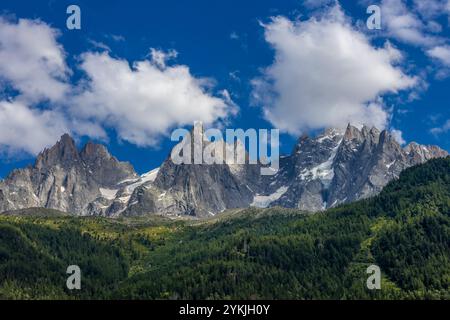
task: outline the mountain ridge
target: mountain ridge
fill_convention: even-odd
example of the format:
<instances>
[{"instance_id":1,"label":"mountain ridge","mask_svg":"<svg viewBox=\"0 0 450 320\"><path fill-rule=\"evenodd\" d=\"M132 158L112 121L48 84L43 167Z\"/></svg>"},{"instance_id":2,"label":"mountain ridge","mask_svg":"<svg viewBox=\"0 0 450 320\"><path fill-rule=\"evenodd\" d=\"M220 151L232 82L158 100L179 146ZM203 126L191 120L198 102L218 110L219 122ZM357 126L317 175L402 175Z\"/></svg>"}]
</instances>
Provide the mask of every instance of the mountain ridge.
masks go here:
<instances>
[{"instance_id":1,"label":"mountain ridge","mask_svg":"<svg viewBox=\"0 0 450 320\"><path fill-rule=\"evenodd\" d=\"M261 207L278 206L309 211L318 211L378 194L388 182L398 177L401 170L437 157L446 157L448 153L436 146L425 146L412 142L404 147L400 146L389 132L363 126L358 128L349 124L346 129L329 128L313 138L305 135L299 138L290 155L281 157L279 171L273 176L260 176L260 165L204 164L174 164L169 155L160 167L139 177L131 164L119 161L111 155L105 146L88 141L79 151L73 139L66 133L53 147L44 150L38 155L33 166L13 170L5 179L0 181L0 212L35 207L41 207L70 212L77 215L128 216L155 213L166 215L190 215L200 217L212 216L225 210L252 206ZM239 143L235 143L234 148L243 147Z\"/></svg>"}]
</instances>

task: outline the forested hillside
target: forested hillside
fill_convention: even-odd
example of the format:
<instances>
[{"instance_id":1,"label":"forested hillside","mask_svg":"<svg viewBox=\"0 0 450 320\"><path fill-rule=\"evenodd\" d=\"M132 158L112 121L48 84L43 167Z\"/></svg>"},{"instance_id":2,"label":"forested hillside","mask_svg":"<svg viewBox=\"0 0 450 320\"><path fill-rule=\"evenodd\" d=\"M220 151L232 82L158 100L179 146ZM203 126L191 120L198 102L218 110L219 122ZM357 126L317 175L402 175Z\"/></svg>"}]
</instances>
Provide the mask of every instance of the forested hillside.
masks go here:
<instances>
[{"instance_id":1,"label":"forested hillside","mask_svg":"<svg viewBox=\"0 0 450 320\"><path fill-rule=\"evenodd\" d=\"M425 164L404 170L399 179L388 184L379 196L315 214L279 208L234 210L209 220L171 220L155 216L114 220L94 217L79 218L40 209L34 209L0 216L0 299L80 299L116 299L120 298L143 299L353 299L370 298L399 299L450 298L450 158L430 160ZM79 265L82 271L82 289L70 291L66 287L67 265ZM367 290L366 285L366 267L372 264L378 265L382 272L381 290Z\"/></svg>"}]
</instances>

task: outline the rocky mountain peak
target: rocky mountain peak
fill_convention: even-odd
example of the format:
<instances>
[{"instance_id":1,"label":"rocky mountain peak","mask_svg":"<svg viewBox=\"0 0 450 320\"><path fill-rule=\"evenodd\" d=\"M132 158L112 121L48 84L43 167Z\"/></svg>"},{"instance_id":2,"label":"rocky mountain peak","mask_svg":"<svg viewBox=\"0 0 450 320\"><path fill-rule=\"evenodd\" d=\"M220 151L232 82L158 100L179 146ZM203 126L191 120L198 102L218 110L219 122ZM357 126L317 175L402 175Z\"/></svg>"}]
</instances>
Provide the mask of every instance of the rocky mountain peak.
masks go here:
<instances>
[{"instance_id":1,"label":"rocky mountain peak","mask_svg":"<svg viewBox=\"0 0 450 320\"><path fill-rule=\"evenodd\" d=\"M63 134L60 139L52 148L46 149L38 155L35 165L36 168L44 168L52 166L58 164L62 166L67 166L74 162L78 162L80 160L77 148L73 139L69 134Z\"/></svg>"},{"instance_id":2,"label":"rocky mountain peak","mask_svg":"<svg viewBox=\"0 0 450 320\"><path fill-rule=\"evenodd\" d=\"M363 135L362 134L362 133L358 128L354 126L349 123L347 126L347 127L344 134L344 140L348 141L355 140L362 140Z\"/></svg>"},{"instance_id":3,"label":"rocky mountain peak","mask_svg":"<svg viewBox=\"0 0 450 320\"><path fill-rule=\"evenodd\" d=\"M415 142L410 142L404 149L410 159L414 164L418 164L436 157L444 157L448 155L446 151L436 146L428 145L421 145Z\"/></svg>"},{"instance_id":4,"label":"rocky mountain peak","mask_svg":"<svg viewBox=\"0 0 450 320\"><path fill-rule=\"evenodd\" d=\"M388 131L366 126L358 127L349 124L346 128L328 128L315 137L301 136L294 148L292 154L281 157L278 174L271 176L261 176L257 165L205 164L175 164L169 156L160 167L139 177L129 163L121 162L109 153L105 146L89 142L78 152L74 140L68 135L63 135L55 145L39 154L35 165L14 171L6 180L0 182L0 211L33 207L47 207L83 215L89 214L113 216L158 213L170 215L182 215L209 216L231 208L254 206L279 206L316 211L375 195L391 180L397 178L403 169L436 157L446 157L448 153L436 146L424 146L412 142L403 149ZM201 151L234 148L246 148L239 143L227 144L222 141L211 142L205 136L202 124L198 122L191 131L191 138L177 144L175 148L190 142L192 148L202 142Z\"/></svg>"},{"instance_id":5,"label":"rocky mountain peak","mask_svg":"<svg viewBox=\"0 0 450 320\"><path fill-rule=\"evenodd\" d=\"M361 130L363 136L366 137L370 134L370 128L366 125L364 124Z\"/></svg>"},{"instance_id":6,"label":"rocky mountain peak","mask_svg":"<svg viewBox=\"0 0 450 320\"><path fill-rule=\"evenodd\" d=\"M104 146L90 142L85 145L81 152L77 149L74 139L65 133L54 146L45 150L39 154L34 165L26 168L13 171L0 186L3 196L6 200L0 203L0 211L19 209L30 207L46 207L79 214L87 214L90 203L99 197L112 193L113 188L122 180L137 178L132 166L128 163L124 163L111 156Z\"/></svg>"},{"instance_id":7,"label":"rocky mountain peak","mask_svg":"<svg viewBox=\"0 0 450 320\"><path fill-rule=\"evenodd\" d=\"M379 138L381 133L376 127L372 127L369 132L368 136L371 141L379 141Z\"/></svg>"},{"instance_id":8,"label":"rocky mountain peak","mask_svg":"<svg viewBox=\"0 0 450 320\"><path fill-rule=\"evenodd\" d=\"M83 160L87 160L100 157L101 158L110 158L112 157L109 152L105 146L101 144L97 144L91 141L88 141L82 149L80 153L80 155Z\"/></svg>"},{"instance_id":9,"label":"rocky mountain peak","mask_svg":"<svg viewBox=\"0 0 450 320\"><path fill-rule=\"evenodd\" d=\"M344 134L344 130L340 128L339 128L329 127L331 128L326 128L322 134L317 137L333 137L338 135L341 136Z\"/></svg>"},{"instance_id":10,"label":"rocky mountain peak","mask_svg":"<svg viewBox=\"0 0 450 320\"><path fill-rule=\"evenodd\" d=\"M315 211L335 206L339 204L364 198L376 194L391 180L397 177L402 170L417 163L421 163L434 157L447 156L446 152L437 147L427 147L413 144L404 150L387 129L381 132L375 127L370 128L366 126L358 127L348 124L345 130L329 128L315 138L311 139L301 139L297 145L294 153L282 162L283 166L272 188L268 188L266 195L258 197L265 199L278 195L269 205L277 205ZM284 192L280 195L276 192L280 190Z\"/></svg>"},{"instance_id":11,"label":"rocky mountain peak","mask_svg":"<svg viewBox=\"0 0 450 320\"><path fill-rule=\"evenodd\" d=\"M105 146L101 144L97 144L90 141L81 149L80 157L92 178L99 182L100 184L113 187L122 180L127 179L138 178L131 164L127 162L120 162L118 159L111 155Z\"/></svg>"}]
</instances>

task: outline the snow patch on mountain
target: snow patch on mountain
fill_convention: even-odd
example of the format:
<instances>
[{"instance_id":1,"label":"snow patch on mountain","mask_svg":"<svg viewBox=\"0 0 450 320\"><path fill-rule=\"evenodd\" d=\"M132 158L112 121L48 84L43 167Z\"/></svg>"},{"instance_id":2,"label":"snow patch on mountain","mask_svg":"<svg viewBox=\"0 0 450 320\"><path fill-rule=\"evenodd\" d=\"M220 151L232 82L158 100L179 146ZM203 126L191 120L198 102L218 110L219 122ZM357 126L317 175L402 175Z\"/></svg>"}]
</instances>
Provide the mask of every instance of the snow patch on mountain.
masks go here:
<instances>
[{"instance_id":1,"label":"snow patch on mountain","mask_svg":"<svg viewBox=\"0 0 450 320\"><path fill-rule=\"evenodd\" d=\"M144 184L149 182L153 182L156 178L159 171L159 167L141 175L139 179L131 184L127 186L126 185L125 191L130 194L138 187Z\"/></svg>"},{"instance_id":2,"label":"snow patch on mountain","mask_svg":"<svg viewBox=\"0 0 450 320\"><path fill-rule=\"evenodd\" d=\"M318 179L322 181L325 185L329 185L334 176L334 171L333 166L336 155L342 140L333 148L333 149L329 158L324 162L310 169L306 168L302 170L299 176L301 180L306 180L310 181Z\"/></svg>"},{"instance_id":3,"label":"snow patch on mountain","mask_svg":"<svg viewBox=\"0 0 450 320\"><path fill-rule=\"evenodd\" d=\"M268 207L271 203L277 200L288 190L288 186L282 186L273 193L269 195L258 195L258 194L254 197L253 202L249 205L255 207L264 208Z\"/></svg>"},{"instance_id":4,"label":"snow patch on mountain","mask_svg":"<svg viewBox=\"0 0 450 320\"><path fill-rule=\"evenodd\" d=\"M159 167L141 175L141 179L143 183L151 181L152 183L155 180L159 171Z\"/></svg>"},{"instance_id":5,"label":"snow patch on mountain","mask_svg":"<svg viewBox=\"0 0 450 320\"><path fill-rule=\"evenodd\" d=\"M115 198L118 191L118 189L113 189L99 188L99 190L102 196L107 199L109 200L113 200Z\"/></svg>"},{"instance_id":6,"label":"snow patch on mountain","mask_svg":"<svg viewBox=\"0 0 450 320\"><path fill-rule=\"evenodd\" d=\"M333 139L337 136L342 136L344 133L344 131L340 129L334 128L329 128L331 129L327 129L324 134L318 137L317 137L316 141L320 143L324 142L326 140L335 140Z\"/></svg>"}]
</instances>

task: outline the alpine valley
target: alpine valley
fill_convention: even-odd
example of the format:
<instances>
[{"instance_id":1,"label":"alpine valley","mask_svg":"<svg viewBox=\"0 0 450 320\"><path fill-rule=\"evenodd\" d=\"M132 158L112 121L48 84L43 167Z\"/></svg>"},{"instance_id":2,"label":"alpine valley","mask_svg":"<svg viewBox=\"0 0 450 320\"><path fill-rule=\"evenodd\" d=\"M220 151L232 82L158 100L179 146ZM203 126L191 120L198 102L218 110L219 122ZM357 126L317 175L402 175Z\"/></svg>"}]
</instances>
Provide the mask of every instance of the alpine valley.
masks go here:
<instances>
[{"instance_id":1,"label":"alpine valley","mask_svg":"<svg viewBox=\"0 0 450 320\"><path fill-rule=\"evenodd\" d=\"M311 214L302 210L276 207L233 209L212 217L201 219L174 219L159 215L120 216L115 219L96 216L79 217L51 209L31 208L0 215L0 299L450 299L450 157L430 160L423 164L408 168L401 172L399 178L389 182L377 196ZM75 264L81 269L81 290L70 290L66 288L67 266ZM381 270L380 290L369 290L366 284L368 277L367 268L376 264Z\"/></svg>"}]
</instances>

